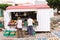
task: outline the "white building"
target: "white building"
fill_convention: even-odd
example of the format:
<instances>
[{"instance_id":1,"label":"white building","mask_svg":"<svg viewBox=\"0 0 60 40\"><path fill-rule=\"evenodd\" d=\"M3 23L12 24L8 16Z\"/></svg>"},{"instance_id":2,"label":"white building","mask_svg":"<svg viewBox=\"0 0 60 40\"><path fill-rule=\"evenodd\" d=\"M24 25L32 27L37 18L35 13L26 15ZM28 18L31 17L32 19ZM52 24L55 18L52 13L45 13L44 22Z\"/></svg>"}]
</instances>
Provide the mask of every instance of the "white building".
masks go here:
<instances>
[{"instance_id":1,"label":"white building","mask_svg":"<svg viewBox=\"0 0 60 40\"><path fill-rule=\"evenodd\" d=\"M6 11L4 11L4 24L6 29L9 30L11 29L12 30L8 25L9 21L13 19L11 19L12 17L11 16L11 12L29 12L27 11L31 12L35 11L36 13L36 17L38 22L38 26L37 26L34 28L36 32L37 31L50 31L50 18L53 17L53 9L50 8L47 4L46 0L5 0L7 1L2 1L2 3L6 3L15 5L16 4L21 5L19 6L10 6L6 8Z\"/></svg>"},{"instance_id":2,"label":"white building","mask_svg":"<svg viewBox=\"0 0 60 40\"><path fill-rule=\"evenodd\" d=\"M5 27L7 30L13 30L13 29L10 28L10 26L8 26L10 20L13 20L11 19L12 17L11 15L12 13L11 12L36 12L36 16L35 16L37 19L36 19L38 21L38 26L35 27L34 28L35 31L50 31L50 18L53 17L53 9L50 8L47 4L39 4L39 5L24 5L24 6L23 5L20 5L20 6L10 6L6 8L6 11L4 12L4 25L5 25ZM27 29L23 27L24 30ZM18 14L18 13L17 13ZM28 14L28 13L27 14ZM30 16L30 15L29 15ZM15 29L14 30L15 30Z\"/></svg>"}]
</instances>

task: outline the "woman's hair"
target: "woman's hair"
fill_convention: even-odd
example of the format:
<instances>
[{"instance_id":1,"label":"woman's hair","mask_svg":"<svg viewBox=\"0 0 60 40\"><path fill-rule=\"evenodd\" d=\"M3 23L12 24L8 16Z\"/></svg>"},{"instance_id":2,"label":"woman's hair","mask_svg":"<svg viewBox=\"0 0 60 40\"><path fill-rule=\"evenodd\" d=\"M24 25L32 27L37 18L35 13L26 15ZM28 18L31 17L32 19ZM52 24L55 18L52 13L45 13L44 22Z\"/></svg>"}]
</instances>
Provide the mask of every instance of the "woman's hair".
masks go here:
<instances>
[{"instance_id":1,"label":"woman's hair","mask_svg":"<svg viewBox=\"0 0 60 40\"><path fill-rule=\"evenodd\" d=\"M21 19L21 17L16 18L19 19Z\"/></svg>"},{"instance_id":2,"label":"woman's hair","mask_svg":"<svg viewBox=\"0 0 60 40\"><path fill-rule=\"evenodd\" d=\"M24 20L27 21L27 19Z\"/></svg>"}]
</instances>

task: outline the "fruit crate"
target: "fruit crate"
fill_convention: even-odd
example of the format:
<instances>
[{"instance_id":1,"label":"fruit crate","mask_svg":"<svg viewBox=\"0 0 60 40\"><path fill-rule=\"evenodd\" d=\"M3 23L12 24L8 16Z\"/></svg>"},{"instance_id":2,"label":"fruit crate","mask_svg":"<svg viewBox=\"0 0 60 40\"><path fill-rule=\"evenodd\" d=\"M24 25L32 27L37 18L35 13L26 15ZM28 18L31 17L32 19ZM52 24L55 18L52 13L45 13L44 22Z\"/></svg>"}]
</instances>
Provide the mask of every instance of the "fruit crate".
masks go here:
<instances>
[{"instance_id":1,"label":"fruit crate","mask_svg":"<svg viewBox=\"0 0 60 40\"><path fill-rule=\"evenodd\" d=\"M7 37L8 36L9 36L11 31L9 30L4 30L3 32L5 33L3 35Z\"/></svg>"},{"instance_id":2,"label":"fruit crate","mask_svg":"<svg viewBox=\"0 0 60 40\"><path fill-rule=\"evenodd\" d=\"M10 32L4 32L4 36L7 36L5 37L9 36Z\"/></svg>"},{"instance_id":3,"label":"fruit crate","mask_svg":"<svg viewBox=\"0 0 60 40\"><path fill-rule=\"evenodd\" d=\"M16 32L15 31L11 31L9 36L13 37L14 35L15 37Z\"/></svg>"}]
</instances>

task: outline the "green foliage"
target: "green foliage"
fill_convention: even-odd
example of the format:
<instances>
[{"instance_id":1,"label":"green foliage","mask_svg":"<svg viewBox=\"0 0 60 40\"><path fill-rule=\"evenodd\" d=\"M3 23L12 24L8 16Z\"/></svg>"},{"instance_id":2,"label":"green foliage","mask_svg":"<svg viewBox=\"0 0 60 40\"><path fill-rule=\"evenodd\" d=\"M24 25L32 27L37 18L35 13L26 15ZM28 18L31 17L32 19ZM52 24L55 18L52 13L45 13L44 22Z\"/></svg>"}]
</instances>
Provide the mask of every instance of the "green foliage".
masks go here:
<instances>
[{"instance_id":1,"label":"green foliage","mask_svg":"<svg viewBox=\"0 0 60 40\"><path fill-rule=\"evenodd\" d=\"M7 7L12 5L10 4L0 4L0 9L5 10L6 8Z\"/></svg>"},{"instance_id":2,"label":"green foliage","mask_svg":"<svg viewBox=\"0 0 60 40\"><path fill-rule=\"evenodd\" d=\"M59 9L60 7L60 0L45 0L49 3L48 4L50 7L55 9L55 8Z\"/></svg>"}]
</instances>

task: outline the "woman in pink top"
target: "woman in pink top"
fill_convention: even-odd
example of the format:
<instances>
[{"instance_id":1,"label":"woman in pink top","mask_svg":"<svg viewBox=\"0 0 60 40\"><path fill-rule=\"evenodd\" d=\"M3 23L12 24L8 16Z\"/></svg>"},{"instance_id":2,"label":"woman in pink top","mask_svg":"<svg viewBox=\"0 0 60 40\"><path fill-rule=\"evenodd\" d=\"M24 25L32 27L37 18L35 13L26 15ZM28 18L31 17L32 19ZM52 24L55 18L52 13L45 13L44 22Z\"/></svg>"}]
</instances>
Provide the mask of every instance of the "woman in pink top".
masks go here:
<instances>
[{"instance_id":1,"label":"woman in pink top","mask_svg":"<svg viewBox=\"0 0 60 40\"><path fill-rule=\"evenodd\" d=\"M17 22L17 36L18 38L23 37L22 30L22 21L20 17L18 17Z\"/></svg>"}]
</instances>

